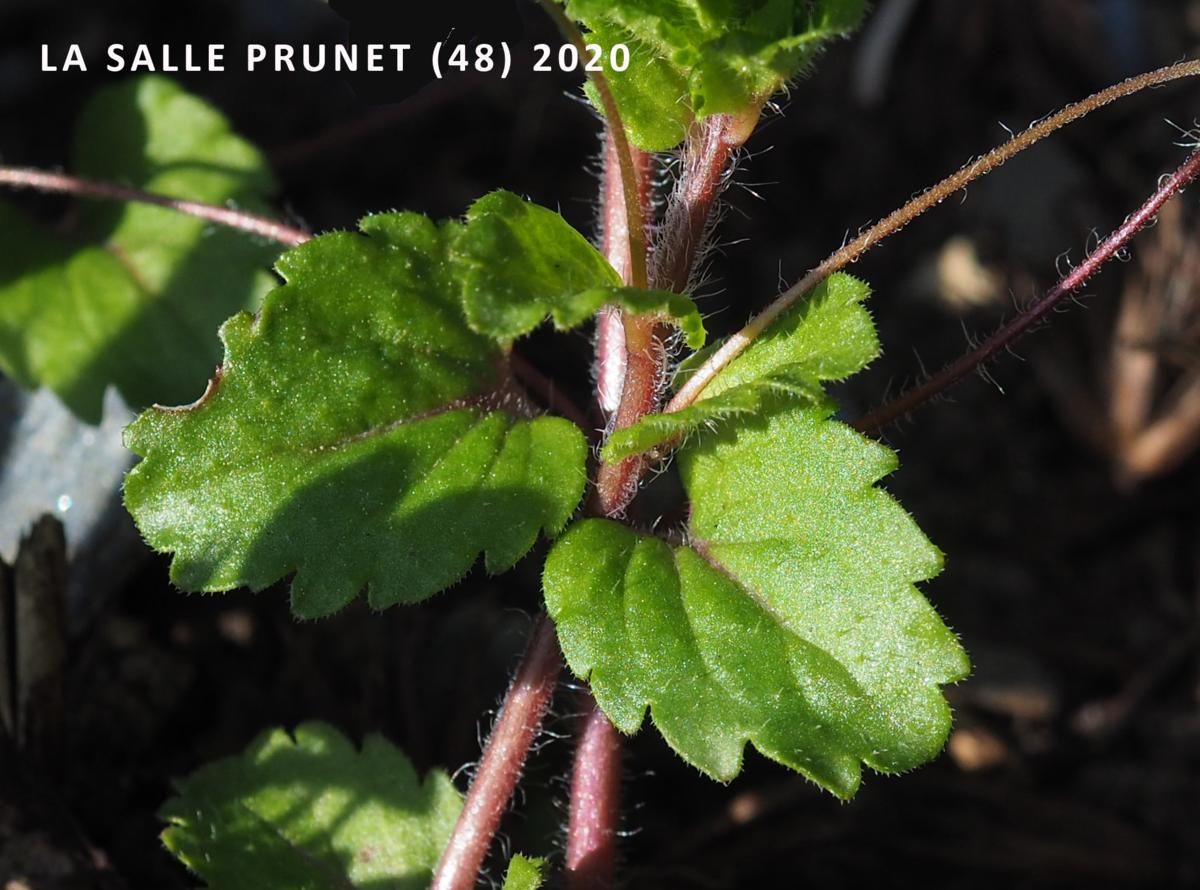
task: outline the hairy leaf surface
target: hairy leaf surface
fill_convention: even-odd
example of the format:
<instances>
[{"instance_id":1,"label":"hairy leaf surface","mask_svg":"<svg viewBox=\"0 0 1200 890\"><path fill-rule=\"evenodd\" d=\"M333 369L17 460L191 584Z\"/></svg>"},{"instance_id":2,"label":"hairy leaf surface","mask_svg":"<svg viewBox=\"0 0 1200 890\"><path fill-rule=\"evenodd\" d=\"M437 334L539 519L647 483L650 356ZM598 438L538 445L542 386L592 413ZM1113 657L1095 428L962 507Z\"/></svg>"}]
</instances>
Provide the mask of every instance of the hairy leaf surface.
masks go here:
<instances>
[{"instance_id":1,"label":"hairy leaf surface","mask_svg":"<svg viewBox=\"0 0 1200 890\"><path fill-rule=\"evenodd\" d=\"M6 246L0 253L0 370L27 387L47 386L83 419L98 422L105 387L114 383L128 402L139 407L155 402L172 403L191 398L221 357L213 331L235 311L256 307L274 282L268 268L280 248L168 209L140 204L88 204L70 238L54 233L0 202L0 227ZM174 197L264 211L263 199L276 188L261 153L233 133L227 121L215 109L167 79L153 75L101 90L84 111L76 128L74 169L78 174Z\"/></svg>"},{"instance_id":2,"label":"hairy leaf surface","mask_svg":"<svg viewBox=\"0 0 1200 890\"><path fill-rule=\"evenodd\" d=\"M288 283L269 294L258 317L243 312L224 324L225 363L202 400L186 408L148 410L126 431L127 446L145 458L126 478L126 503L147 540L158 550L173 552L172 579L187 590L216 591L244 585L259 589L293 573L292 606L297 615L312 617L336 611L365 587L374 608L423 599L459 580L482 551L488 571L505 571L531 548L540 530L552 535L564 526L584 491L586 445L580 430L561 418L535 416L507 372L507 348L470 329L463 316L456 268L447 255L459 224L436 225L423 216L407 213L371 216L361 222L362 235L343 232L321 236L284 254L276 267Z\"/></svg>"},{"instance_id":3,"label":"hairy leaf surface","mask_svg":"<svg viewBox=\"0 0 1200 890\"><path fill-rule=\"evenodd\" d=\"M466 228L454 242L454 257L464 268L464 302L468 321L474 330L508 341L531 331L549 317L559 329L573 328L589 320L603 304L617 304L637 314L661 314L683 330L692 349L704 344L705 332L700 314L690 297L664 291L645 291L623 287L621 279L602 254L556 212L524 200L509 191L495 191L478 200L468 211Z\"/></svg>"},{"instance_id":4,"label":"hairy leaf surface","mask_svg":"<svg viewBox=\"0 0 1200 890\"><path fill-rule=\"evenodd\" d=\"M592 33L588 39L605 47L602 61L633 142L645 150L666 150L682 140L691 117L721 113L756 116L761 105L790 79L798 74L829 40L854 30L865 12L866 0L756 0L746 3L697 0L564 0L568 13L585 24ZM630 64L626 71L615 71L608 51L618 42L630 46Z\"/></svg>"},{"instance_id":5,"label":"hairy leaf surface","mask_svg":"<svg viewBox=\"0 0 1200 890\"><path fill-rule=\"evenodd\" d=\"M773 759L801 772L842 798L852 796L859 784L861 762L885 773L910 769L935 756L945 741L951 715L938 685L962 679L970 668L957 641L913 584L938 574L942 558L896 501L873 484L896 467L893 453L829 418L829 406L796 407L700 436L678 454L683 478L692 506L687 546L676 547L609 520L585 520L573 525L556 544L547 561L544 579L547 604L569 666L590 685L604 712L626 733L637 731L647 709L667 742L689 762L719 780L738 774L746 741Z\"/></svg>"},{"instance_id":6,"label":"hairy leaf surface","mask_svg":"<svg viewBox=\"0 0 1200 890\"><path fill-rule=\"evenodd\" d=\"M790 402L815 405L828 403L822 383L846 378L864 367L879 354L879 344L871 317L862 304L870 294L866 283L840 272L819 285L808 298L794 306L713 379L693 405L675 413L649 415L635 425L614 432L605 445L601 455L611 462L683 437L699 428L716 426L731 418L762 414ZM706 355L702 354L682 366L675 383L682 385Z\"/></svg>"},{"instance_id":7,"label":"hairy leaf surface","mask_svg":"<svg viewBox=\"0 0 1200 890\"><path fill-rule=\"evenodd\" d=\"M520 854L514 854L509 864L501 890L537 890L543 885L543 871L546 863L544 859L527 857Z\"/></svg>"},{"instance_id":8,"label":"hairy leaf surface","mask_svg":"<svg viewBox=\"0 0 1200 890\"><path fill-rule=\"evenodd\" d=\"M428 885L463 803L447 774L435 769L421 782L407 757L382 737L370 734L359 751L331 725L307 722L290 735L280 728L265 733L241 754L212 763L176 783L177 794L159 812L170 825L161 835L168 849L215 890L258 890L275 887L296 890L338 890L387 887L393 890L420 890Z\"/></svg>"}]
</instances>

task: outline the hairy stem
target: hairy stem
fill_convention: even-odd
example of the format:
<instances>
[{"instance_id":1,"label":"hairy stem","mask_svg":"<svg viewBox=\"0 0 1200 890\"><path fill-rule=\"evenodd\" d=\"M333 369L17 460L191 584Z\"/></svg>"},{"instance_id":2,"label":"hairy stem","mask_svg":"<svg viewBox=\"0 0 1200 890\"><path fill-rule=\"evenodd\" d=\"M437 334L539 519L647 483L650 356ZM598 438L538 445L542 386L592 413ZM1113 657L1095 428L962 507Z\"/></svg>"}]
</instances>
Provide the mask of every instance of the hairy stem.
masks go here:
<instances>
[{"instance_id":1,"label":"hairy stem","mask_svg":"<svg viewBox=\"0 0 1200 890\"><path fill-rule=\"evenodd\" d=\"M1120 252L1130 239L1152 219L1166 202L1200 174L1200 150L1196 150L1174 173L1163 180L1156 191L1082 262L1045 294L976 348L965 354L922 384L857 421L854 426L861 431L874 431L907 414L961 380L1036 325L1066 297L1079 289L1107 262Z\"/></svg>"},{"instance_id":2,"label":"hairy stem","mask_svg":"<svg viewBox=\"0 0 1200 890\"><path fill-rule=\"evenodd\" d=\"M665 214L659 238L656 242L650 279L652 287L681 292L687 292L701 260L711 225L715 203L723 188L731 156L743 145L754 125L754 120L721 114L708 117L693 126L685 144L680 175Z\"/></svg>"},{"instance_id":3,"label":"hairy stem","mask_svg":"<svg viewBox=\"0 0 1200 890\"><path fill-rule=\"evenodd\" d=\"M579 738L572 778L567 844L566 873L568 890L607 890L614 885L616 842L619 814L621 766L621 738L619 732L599 708L591 695L585 692L582 696L584 705L583 728Z\"/></svg>"},{"instance_id":4,"label":"hairy stem","mask_svg":"<svg viewBox=\"0 0 1200 890\"><path fill-rule=\"evenodd\" d=\"M694 125L685 145L680 174L666 210L653 256L653 286L682 292L686 290L701 259L716 201L722 190L729 161L748 136L755 120L715 114ZM611 418L610 431L629 427L660 407L667 369L669 329L651 317L622 314L620 333L606 335L606 327L616 323L602 315L599 324L600 402L615 389L604 372L606 361L614 364L608 345L619 337L624 342L621 397ZM639 481L646 468L646 455L635 455L615 463L603 463L598 471L597 492L598 511L607 516L620 515L636 495ZM605 203L610 196L610 165L606 162Z\"/></svg>"},{"instance_id":5,"label":"hairy stem","mask_svg":"<svg viewBox=\"0 0 1200 890\"><path fill-rule=\"evenodd\" d=\"M616 843L615 832L620 796L620 735L585 691L583 730L579 735L571 788L567 849L567 890L607 890L614 884ZM631 315L616 306L606 306L598 312L595 357L597 402L613 427L631 414L633 405L653 405L662 369L653 364L654 323ZM619 150L610 127L605 133L604 168L601 196L601 250L626 283L631 281L633 240L625 232L631 218L625 207L627 196L633 196L640 208L638 219L648 220L652 204L655 161L651 154L635 150L631 155L637 178L634 190L627 190L618 172ZM630 477L622 474L634 470L633 483L636 488L636 465L629 468L600 463L591 509L607 517L620 512L628 501L622 497Z\"/></svg>"},{"instance_id":6,"label":"hairy stem","mask_svg":"<svg viewBox=\"0 0 1200 890\"><path fill-rule=\"evenodd\" d=\"M601 101L608 128L614 147L624 194L630 196L639 193L638 178L631 147L614 97L603 72L589 66L588 75ZM630 266L629 285L644 289L647 285L645 225L641 204L637 201L626 200L628 251ZM573 45L581 58L588 58L584 37L578 27L563 11L554 0L537 0L541 6L555 23L567 41Z\"/></svg>"},{"instance_id":7,"label":"hairy stem","mask_svg":"<svg viewBox=\"0 0 1200 890\"><path fill-rule=\"evenodd\" d=\"M619 164L616 144L611 130L606 129L604 138L603 177L601 199L601 251L626 283L631 282L632 266L624 186L619 175ZM596 362L597 400L606 418L611 417L621 404L627 369L627 351L624 328L626 316L618 306L607 306L597 314ZM634 150L633 159L637 181L636 194L643 222L650 216L655 165L653 154Z\"/></svg>"},{"instance_id":8,"label":"hairy stem","mask_svg":"<svg viewBox=\"0 0 1200 890\"><path fill-rule=\"evenodd\" d=\"M743 144L755 122L718 114L694 126L684 151L681 174L668 205L654 255L653 286L682 292L688 288L703 248L730 157ZM569 890L605 890L613 885L620 786L620 735L588 694L584 730L579 742L573 777L568 835L567 868ZM659 407L667 367L666 328L653 318L634 316L609 306L597 318L597 386L599 403L611 416L610 430L628 427ZM642 208L641 219L649 218L653 165L650 155L635 150L632 156L639 180L632 192L616 174L621 152L611 133L606 139L603 198L603 253L628 282L633 264L625 251L634 249L633 239L623 238L620 225L631 216L622 212L626 196L635 193ZM605 516L619 516L634 498L646 459L638 455L613 463L603 462L598 469L595 510Z\"/></svg>"},{"instance_id":9,"label":"hairy stem","mask_svg":"<svg viewBox=\"0 0 1200 890\"><path fill-rule=\"evenodd\" d=\"M1159 84L1200 74L1200 61L1187 61L1136 76L1099 92L1040 121L913 199L831 255L792 286L730 338L693 374L665 408L667 412L679 411L693 403L702 391L723 368L743 351L778 317L830 275L859 259L864 253L979 177L989 172L1058 129L1118 99Z\"/></svg>"},{"instance_id":10,"label":"hairy stem","mask_svg":"<svg viewBox=\"0 0 1200 890\"><path fill-rule=\"evenodd\" d=\"M434 875L430 890L470 890L474 887L490 845L514 791L531 747L539 730L562 668L562 663L552 622L544 615L539 618L490 736L461 813Z\"/></svg>"},{"instance_id":11,"label":"hairy stem","mask_svg":"<svg viewBox=\"0 0 1200 890\"><path fill-rule=\"evenodd\" d=\"M28 168L0 167L0 184L18 188L28 188L43 192L68 194L80 197L114 201L143 203L163 207L277 242L287 246L295 246L311 239L312 233L268 218L226 207L179 199L114 184L90 180L80 177Z\"/></svg>"},{"instance_id":12,"label":"hairy stem","mask_svg":"<svg viewBox=\"0 0 1200 890\"><path fill-rule=\"evenodd\" d=\"M597 316L596 364L597 368L597 397L609 420L609 429L618 429L635 422L656 406L665 362L665 353L654 318L629 314L618 307L605 307ZM649 218L653 195L654 158L651 154L634 149L632 158L637 181L633 190L626 190L620 168L620 149L614 133L610 127L605 136L604 169L601 195L602 207L602 249L609 261L627 283L632 283L634 239L628 237L625 228L632 217L625 207L627 195L634 195L639 206L637 218L644 221ZM594 508L601 516L619 515L635 494L641 459L636 457L616 464L601 463L597 472Z\"/></svg>"},{"instance_id":13,"label":"hairy stem","mask_svg":"<svg viewBox=\"0 0 1200 890\"><path fill-rule=\"evenodd\" d=\"M657 409L663 388L668 354L662 326L652 317L631 315L622 311L619 316L624 350L624 372L620 401L611 419L610 430L622 429L637 423L641 418ZM595 494L595 511L609 517L620 517L636 495L639 481L645 462L644 455L636 455L613 463L603 461L597 470Z\"/></svg>"}]
</instances>

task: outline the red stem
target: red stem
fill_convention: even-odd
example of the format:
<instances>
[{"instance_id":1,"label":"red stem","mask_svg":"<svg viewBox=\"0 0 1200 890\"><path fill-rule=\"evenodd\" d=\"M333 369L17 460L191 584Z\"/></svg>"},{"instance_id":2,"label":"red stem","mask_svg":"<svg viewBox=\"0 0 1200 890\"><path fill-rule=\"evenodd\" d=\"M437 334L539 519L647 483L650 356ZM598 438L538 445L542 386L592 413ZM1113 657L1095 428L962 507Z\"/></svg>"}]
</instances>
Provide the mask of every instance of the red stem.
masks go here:
<instances>
[{"instance_id":1,"label":"red stem","mask_svg":"<svg viewBox=\"0 0 1200 890\"><path fill-rule=\"evenodd\" d=\"M566 870L568 890L609 890L614 881L621 778L621 735L598 707L593 697L585 692L582 697L584 701L584 727L579 739L572 780L570 817L568 828Z\"/></svg>"},{"instance_id":2,"label":"red stem","mask_svg":"<svg viewBox=\"0 0 1200 890\"><path fill-rule=\"evenodd\" d=\"M656 407L666 358L653 319L629 315L616 307L604 307L597 318L597 391L600 405L609 416L611 429L618 429L635 422ZM629 251L635 240L629 237L627 208L619 162L619 149L611 130L606 131L602 193L602 250L624 281L631 284L635 265ZM615 465L604 463L598 469L595 510L603 515L618 515L635 494L641 458L634 457ZM643 210L639 215L643 222L649 219L652 202L654 159L651 154L633 149L632 158L637 181L637 200Z\"/></svg>"},{"instance_id":3,"label":"red stem","mask_svg":"<svg viewBox=\"0 0 1200 890\"><path fill-rule=\"evenodd\" d=\"M690 131L682 161L682 170L666 212L660 238L656 242L650 279L651 287L686 293L699 263L711 223L714 204L723 187L730 158L744 143L749 133L744 121L725 114L707 117Z\"/></svg>"},{"instance_id":4,"label":"red stem","mask_svg":"<svg viewBox=\"0 0 1200 890\"><path fill-rule=\"evenodd\" d=\"M226 207L179 199L118 185L28 168L0 167L0 185L107 200L150 204L166 208L268 239L287 246L295 246L311 239L312 233L292 227L268 218Z\"/></svg>"},{"instance_id":5,"label":"red stem","mask_svg":"<svg viewBox=\"0 0 1200 890\"><path fill-rule=\"evenodd\" d=\"M966 377L1037 324L1066 297L1079 289L1107 262L1123 248L1158 212L1167 201L1200 174L1200 149L1191 155L1177 170L1164 180L1156 191L1078 266L1060 280L1053 288L979 346L964 355L922 384L857 421L853 426L863 432L874 431L906 415Z\"/></svg>"},{"instance_id":6,"label":"red stem","mask_svg":"<svg viewBox=\"0 0 1200 890\"><path fill-rule=\"evenodd\" d=\"M544 615L539 618L493 729L462 811L433 878L430 890L470 890L474 888L490 845L514 791L533 742L539 730L562 668L562 663L552 622Z\"/></svg>"},{"instance_id":7,"label":"red stem","mask_svg":"<svg viewBox=\"0 0 1200 890\"><path fill-rule=\"evenodd\" d=\"M604 144L604 174L602 188L601 250L626 284L632 281L632 266L628 233L628 216L624 202L624 191L619 169L616 144L610 130L606 129ZM627 358L623 313L617 306L603 307L597 316L596 369L598 403L606 417L611 416L621 403L626 376ZM641 216L647 227L651 214L654 157L650 153L635 151L632 159L638 183L638 199L644 210Z\"/></svg>"},{"instance_id":8,"label":"red stem","mask_svg":"<svg viewBox=\"0 0 1200 890\"><path fill-rule=\"evenodd\" d=\"M685 292L702 253L715 202L722 189L729 158L746 140L753 123L727 115L713 115L694 126L685 146L681 174L670 199L653 256L652 286ZM629 427L660 408L667 369L669 329L648 317L631 316L608 310L598 321L599 392L602 405L611 405L615 378L622 380L620 399L610 419L610 431ZM596 501L597 511L607 516L621 516L636 494L641 476L647 467L645 455L635 455L613 464L602 463L597 474ZM605 227L620 211L611 209L613 198L620 199L620 182L606 149L604 200ZM623 342L623 352L617 353L612 344ZM648 195L649 185L641 184L643 197ZM606 232L604 247L610 247Z\"/></svg>"},{"instance_id":9,"label":"red stem","mask_svg":"<svg viewBox=\"0 0 1200 890\"><path fill-rule=\"evenodd\" d=\"M699 260L730 157L744 142L753 123L718 114L693 127L685 147L681 175L672 194L652 260L651 285L686 292ZM613 885L619 808L621 736L587 694L585 722L573 773L567 852L567 885L570 890L606 890ZM667 369L669 330L654 319L629 315L612 306L600 312L597 323L597 389L600 405L610 417L609 430L626 428L660 407ZM610 133L605 140L602 250L627 283L631 280L630 244L623 185L618 166L619 150ZM601 463L597 475L594 510L607 517L620 516L634 497L646 465L642 454L614 463ZM634 150L633 155L642 220L649 220L652 195L653 159L649 154Z\"/></svg>"},{"instance_id":10,"label":"red stem","mask_svg":"<svg viewBox=\"0 0 1200 890\"><path fill-rule=\"evenodd\" d=\"M624 375L621 399L609 427L613 430L626 428L657 409L665 377L667 353L660 327L653 319L628 315L622 312L619 317L624 348ZM594 508L603 516L620 517L636 494L640 477L645 467L645 456L636 455L614 463L602 462L597 472Z\"/></svg>"}]
</instances>

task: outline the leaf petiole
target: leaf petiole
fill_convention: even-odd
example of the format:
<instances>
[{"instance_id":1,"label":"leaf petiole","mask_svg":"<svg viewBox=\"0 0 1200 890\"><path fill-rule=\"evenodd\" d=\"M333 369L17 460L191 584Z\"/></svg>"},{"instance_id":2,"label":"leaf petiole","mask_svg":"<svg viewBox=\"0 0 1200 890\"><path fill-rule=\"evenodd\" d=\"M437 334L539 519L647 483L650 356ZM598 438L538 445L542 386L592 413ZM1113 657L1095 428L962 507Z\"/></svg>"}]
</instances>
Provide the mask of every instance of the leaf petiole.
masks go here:
<instances>
[{"instance_id":1,"label":"leaf petiole","mask_svg":"<svg viewBox=\"0 0 1200 890\"><path fill-rule=\"evenodd\" d=\"M690 378L665 407L667 413L679 411L695 402L705 388L725 366L740 354L782 314L830 275L856 261L869 250L976 179L988 173L1057 130L1119 99L1174 80L1200 75L1200 59L1177 63L1126 80L1070 105L1034 124L1019 134L917 196L832 254L788 289L724 343Z\"/></svg>"},{"instance_id":2,"label":"leaf petiole","mask_svg":"<svg viewBox=\"0 0 1200 890\"><path fill-rule=\"evenodd\" d=\"M57 193L104 200L149 204L172 209L184 214L232 228L291 247L306 242L313 237L312 233L257 214L195 201L183 200L111 183L95 181L81 177L29 168L15 167L0 167L0 184L18 188L28 188L47 193Z\"/></svg>"}]
</instances>

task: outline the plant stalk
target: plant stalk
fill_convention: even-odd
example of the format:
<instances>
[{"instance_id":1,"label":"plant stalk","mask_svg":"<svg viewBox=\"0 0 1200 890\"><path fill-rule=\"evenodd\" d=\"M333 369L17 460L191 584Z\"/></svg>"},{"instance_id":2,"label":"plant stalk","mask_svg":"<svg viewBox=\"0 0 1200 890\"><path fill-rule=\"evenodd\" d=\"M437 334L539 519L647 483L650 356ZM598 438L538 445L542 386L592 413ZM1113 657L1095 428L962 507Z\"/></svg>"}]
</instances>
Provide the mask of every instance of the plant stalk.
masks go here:
<instances>
[{"instance_id":1,"label":"plant stalk","mask_svg":"<svg viewBox=\"0 0 1200 890\"><path fill-rule=\"evenodd\" d=\"M713 220L713 208L725 184L731 158L744 144L753 128L754 119L718 114L706 118L692 126L683 152L681 172L665 214L659 237L656 241L650 277L651 287L683 293L689 291L703 257Z\"/></svg>"},{"instance_id":2,"label":"plant stalk","mask_svg":"<svg viewBox=\"0 0 1200 890\"><path fill-rule=\"evenodd\" d=\"M656 287L686 292L701 258L717 199L723 187L729 160L744 142L753 124L728 115L715 115L694 126L684 150L681 175L671 196L654 253L651 284ZM572 781L567 854L567 885L570 890L606 890L613 885L619 816L621 736L588 693ZM628 427L659 407L667 370L669 329L654 318L628 314L615 307L605 307L597 319L597 387L599 404L610 416L610 430ZM610 126L605 143L602 250L627 283L634 265L626 251L634 249L634 241L622 229L632 217L624 208L626 194L636 193L643 221L650 217L654 163L650 154L634 150L631 157L639 180L631 193L619 173L620 148ZM594 510L607 517L620 516L635 496L646 460L639 454L613 464L603 462L598 469Z\"/></svg>"},{"instance_id":3,"label":"plant stalk","mask_svg":"<svg viewBox=\"0 0 1200 890\"><path fill-rule=\"evenodd\" d=\"M584 691L581 697L584 705L583 728L579 738L572 778L571 801L567 840L566 883L568 890L608 890L614 883L621 780L621 735L599 708L591 694Z\"/></svg>"},{"instance_id":4,"label":"plant stalk","mask_svg":"<svg viewBox=\"0 0 1200 890\"><path fill-rule=\"evenodd\" d=\"M562 662L553 625L548 616L542 615L535 626L526 651L509 688L458 820L434 876L430 890L473 890L495 833L512 796L530 750L539 730L562 668Z\"/></svg>"},{"instance_id":5,"label":"plant stalk","mask_svg":"<svg viewBox=\"0 0 1200 890\"><path fill-rule=\"evenodd\" d=\"M226 207L179 199L118 185L64 174L19 167L0 167L0 184L18 188L30 188L42 192L68 194L80 197L114 201L143 203L167 208L198 218L232 228L291 247L309 240L313 237L312 233L262 216Z\"/></svg>"},{"instance_id":6,"label":"plant stalk","mask_svg":"<svg viewBox=\"0 0 1200 890\"><path fill-rule=\"evenodd\" d=\"M633 158L634 149L630 145L615 98L603 72L593 67L588 67L588 75L601 102L614 148L623 191L626 196L637 194L639 190L637 170ZM626 201L628 252L630 266L629 285L643 289L647 287L645 221L640 201ZM556 25L566 40L574 46L581 58L587 57L585 40L579 28L564 12L555 0L538 0L539 4Z\"/></svg>"},{"instance_id":7,"label":"plant stalk","mask_svg":"<svg viewBox=\"0 0 1200 890\"><path fill-rule=\"evenodd\" d=\"M567 890L607 890L614 885L616 855L616 827L619 818L621 737L589 693L583 692L583 727L578 736L569 806L566 869ZM654 322L627 314L617 306L606 306L597 315L595 362L597 402L613 427L634 412L633 405L653 406L661 374L654 348ZM636 174L636 189L628 192L619 171L619 146L610 126L604 135L604 170L601 195L601 251L626 283L632 280L634 239L628 237L627 228L632 217L625 207L627 195L632 195L640 208L638 216L644 226L652 208L655 160L652 154L635 150L630 154ZM625 469L602 462L598 468L592 510L608 517L624 509L619 502Z\"/></svg>"},{"instance_id":8,"label":"plant stalk","mask_svg":"<svg viewBox=\"0 0 1200 890\"><path fill-rule=\"evenodd\" d=\"M624 184L618 174L619 162L616 142L610 129L606 129L604 139L601 234L601 251L626 284L632 281L631 243L628 234L629 217L625 207ZM628 352L625 335L625 315L618 306L606 306L597 314L596 365L597 398L605 417L611 417L621 404L626 378ZM636 174L637 186L636 194L644 224L650 215L655 166L653 154L635 150L632 159Z\"/></svg>"},{"instance_id":9,"label":"plant stalk","mask_svg":"<svg viewBox=\"0 0 1200 890\"><path fill-rule=\"evenodd\" d=\"M829 276L856 261L866 252L981 176L989 172L1060 128L1116 100L1148 88L1181 78L1200 75L1200 61L1185 61L1137 76L1110 87L1043 119L916 197L831 255L783 293L764 310L728 339L689 379L665 407L666 412L679 411L695 402L703 390L721 370L742 352L783 313Z\"/></svg>"},{"instance_id":10,"label":"plant stalk","mask_svg":"<svg viewBox=\"0 0 1200 890\"><path fill-rule=\"evenodd\" d=\"M684 148L680 176L669 200L652 258L652 286L685 293L701 260L716 202L723 188L730 158L745 143L754 122L728 115L713 115L694 125ZM619 368L622 373L621 396L611 414L609 431L626 428L659 409L666 386L670 329L652 317L630 315L613 310L598 319L598 379L601 404L612 404L613 378ZM598 470L596 493L597 511L606 516L621 516L635 496L646 465L646 455L634 455L612 464L603 462ZM608 207L613 194L613 169L606 150L604 223L614 216ZM643 183L638 194L648 201L650 185ZM619 355L612 345L622 341L624 348ZM618 334L614 315L622 321Z\"/></svg>"},{"instance_id":11,"label":"plant stalk","mask_svg":"<svg viewBox=\"0 0 1200 890\"><path fill-rule=\"evenodd\" d=\"M1191 154L1175 172L1163 180L1155 192L1083 261L1046 293L976 348L965 354L923 383L854 423L855 428L865 432L872 432L906 415L963 379L1035 326L1065 298L1079 289L1106 263L1122 250L1134 235L1150 222L1166 202L1200 174L1200 149Z\"/></svg>"}]
</instances>

